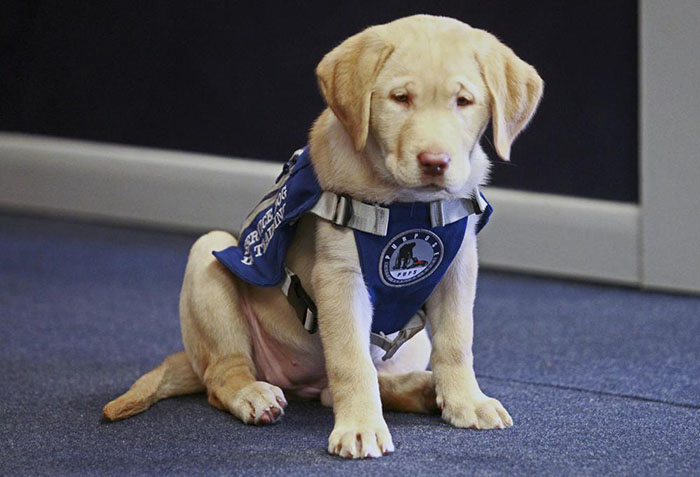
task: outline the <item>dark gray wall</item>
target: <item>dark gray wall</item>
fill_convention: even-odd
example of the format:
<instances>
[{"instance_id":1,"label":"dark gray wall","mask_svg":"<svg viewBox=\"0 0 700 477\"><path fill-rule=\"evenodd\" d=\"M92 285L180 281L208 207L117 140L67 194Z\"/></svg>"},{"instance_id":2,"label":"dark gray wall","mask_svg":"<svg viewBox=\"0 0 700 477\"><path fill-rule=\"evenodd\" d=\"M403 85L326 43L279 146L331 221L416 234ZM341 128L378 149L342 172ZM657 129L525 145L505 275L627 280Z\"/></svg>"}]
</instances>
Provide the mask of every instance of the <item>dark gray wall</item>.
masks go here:
<instances>
[{"instance_id":1,"label":"dark gray wall","mask_svg":"<svg viewBox=\"0 0 700 477\"><path fill-rule=\"evenodd\" d=\"M422 1L357 1L344 3L324 1L253 3L170 0L166 2L100 2L4 0L0 8L0 129L284 161L292 150L303 144L310 124L323 107L312 70L325 52L348 36L367 26L414 13L428 13L452 16L495 33L526 60L536 66L547 83L544 101L530 129L515 143L512 165L496 162L494 183L500 186L596 198L636 202L638 197L637 142L637 3L633 0L570 2L494 0ZM493 148L485 141L485 150L495 158Z\"/></svg>"}]
</instances>

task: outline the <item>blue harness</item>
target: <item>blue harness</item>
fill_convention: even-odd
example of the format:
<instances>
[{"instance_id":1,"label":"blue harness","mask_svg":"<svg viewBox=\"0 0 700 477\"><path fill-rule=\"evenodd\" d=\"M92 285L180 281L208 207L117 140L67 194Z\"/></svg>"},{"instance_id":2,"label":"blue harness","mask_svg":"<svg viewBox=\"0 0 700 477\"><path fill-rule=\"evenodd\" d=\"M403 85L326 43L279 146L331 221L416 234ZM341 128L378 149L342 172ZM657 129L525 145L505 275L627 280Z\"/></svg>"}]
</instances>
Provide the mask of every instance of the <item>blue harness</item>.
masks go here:
<instances>
[{"instance_id":1,"label":"blue harness","mask_svg":"<svg viewBox=\"0 0 700 477\"><path fill-rule=\"evenodd\" d=\"M474 198L432 202L396 203L385 205L369 204L322 190L317 180L307 147L296 152L284 166L273 190L266 195L244 221L238 245L213 253L217 259L242 280L260 287L281 286L308 331L315 332L315 306L303 289L297 277L285 265L285 257L295 233L298 220L304 213L312 213L335 224L352 228L363 275L373 305L372 342L387 350L386 360L404 342L423 327L424 321L407 332L400 343L383 342L385 335L404 330L421 309L446 272L462 244L468 220L477 219L476 233L487 224L493 209L479 191Z\"/></svg>"}]
</instances>

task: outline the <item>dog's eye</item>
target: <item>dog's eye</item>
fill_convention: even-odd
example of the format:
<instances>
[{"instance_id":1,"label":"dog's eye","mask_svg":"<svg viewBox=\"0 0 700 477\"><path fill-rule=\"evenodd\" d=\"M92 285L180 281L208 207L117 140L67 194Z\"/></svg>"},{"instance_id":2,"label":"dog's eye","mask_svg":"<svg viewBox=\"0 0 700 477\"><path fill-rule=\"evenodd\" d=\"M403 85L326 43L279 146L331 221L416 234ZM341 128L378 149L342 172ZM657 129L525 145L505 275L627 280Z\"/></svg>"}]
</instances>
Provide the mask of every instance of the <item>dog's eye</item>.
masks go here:
<instances>
[{"instance_id":1,"label":"dog's eye","mask_svg":"<svg viewBox=\"0 0 700 477\"><path fill-rule=\"evenodd\" d=\"M457 101L457 105L461 107L464 107L469 105L473 103L473 100L465 96L458 96Z\"/></svg>"},{"instance_id":2,"label":"dog's eye","mask_svg":"<svg viewBox=\"0 0 700 477\"><path fill-rule=\"evenodd\" d=\"M395 102L400 103L408 103L409 101L409 97L407 93L400 92L402 93L398 93L392 94L392 98Z\"/></svg>"}]
</instances>

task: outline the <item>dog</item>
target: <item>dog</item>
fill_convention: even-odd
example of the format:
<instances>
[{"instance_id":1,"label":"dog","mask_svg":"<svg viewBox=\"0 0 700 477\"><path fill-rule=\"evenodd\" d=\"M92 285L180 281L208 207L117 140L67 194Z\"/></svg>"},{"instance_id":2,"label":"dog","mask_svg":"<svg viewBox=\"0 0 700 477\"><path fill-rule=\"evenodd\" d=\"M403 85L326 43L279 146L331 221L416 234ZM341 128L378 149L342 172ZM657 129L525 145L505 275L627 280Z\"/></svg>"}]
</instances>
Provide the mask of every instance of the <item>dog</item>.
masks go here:
<instances>
[{"instance_id":1,"label":"dog","mask_svg":"<svg viewBox=\"0 0 700 477\"><path fill-rule=\"evenodd\" d=\"M288 396L317 399L334 409L334 426L328 441L328 453L349 458L379 457L395 450L382 410L441 414L444 420L459 428L493 429L510 427L514 421L499 401L482 393L472 368L473 310L478 267L476 235L490 207L478 188L486 183L490 164L478 141L491 120L496 153L508 161L512 142L531 120L543 93L543 82L536 70L490 33L450 18L419 15L368 28L344 41L322 59L316 70L320 90L327 106L311 128L309 146L286 165L282 181L293 181L297 160L306 160L319 191L354 205L350 213L391 211L391 215L410 214L434 204L474 204L455 224L462 228L446 239L441 224L395 235L360 232L337 218L304 213L284 223L289 182L277 187L269 212L263 211L240 240L228 232L213 231L197 239L190 252L181 291L180 314L184 351L168 356L162 364L136 381L128 392L106 405L102 414L109 420L126 419L166 397L206 391L210 404L254 425L273 424L284 415ZM300 325L300 312L280 286L256 286L232 273L225 261L227 250L244 255L233 265L244 268L272 251L279 252L274 235L286 227L294 231L283 256L288 275L304 291L302 311L316 320L318 330ZM393 316L393 309L378 303L377 294L387 291L391 307L412 297L401 291L434 280L422 306L432 338L419 326L409 333L371 333L377 320ZM367 267L359 236L363 234L381 245L383 254ZM373 343L403 335L401 346L390 353ZM383 289L374 294L368 282L373 280Z\"/></svg>"}]
</instances>

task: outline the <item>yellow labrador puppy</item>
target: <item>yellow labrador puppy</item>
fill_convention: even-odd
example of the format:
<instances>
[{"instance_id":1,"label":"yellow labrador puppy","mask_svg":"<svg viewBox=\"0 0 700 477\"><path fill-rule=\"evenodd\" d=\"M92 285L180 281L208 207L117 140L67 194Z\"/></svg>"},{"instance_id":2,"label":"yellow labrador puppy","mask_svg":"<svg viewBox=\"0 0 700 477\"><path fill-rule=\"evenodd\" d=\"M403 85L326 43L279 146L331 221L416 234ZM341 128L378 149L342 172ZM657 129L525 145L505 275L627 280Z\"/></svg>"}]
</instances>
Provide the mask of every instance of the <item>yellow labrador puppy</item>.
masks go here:
<instances>
[{"instance_id":1,"label":"yellow labrador puppy","mask_svg":"<svg viewBox=\"0 0 700 477\"><path fill-rule=\"evenodd\" d=\"M444 419L457 427L487 429L511 427L513 421L499 401L480 391L472 366L473 310L477 275L476 220L469 220L453 252L452 261L423 306L432 333L432 347L424 330L417 333L387 359L386 347L375 346L374 336L389 340L381 333L370 336L373 325L373 301L364 276L352 228L313 214L301 216L285 260L316 307L318 334L304 327L281 287L256 287L234 276L211 252L238 246L238 239L227 232L213 231L198 239L190 251L179 307L185 351L170 356L157 368L138 379L129 391L104 407L104 416L113 421L141 412L161 398L206 390L210 403L248 423L269 424L279 420L287 404L285 394L319 399L334 408L335 424L327 445L330 453L352 458L377 457L395 450L382 413L383 409L413 412L441 412ZM508 160L512 142L530 120L542 95L543 83L536 71L490 34L449 18L420 15L369 28L347 40L323 57L316 72L327 107L312 127L308 154L321 190L377 207L400 203L453 203L473 196L487 179L489 163L478 143L491 117L497 155ZM394 270L400 276L408 267L427 268L408 248L399 253ZM398 286L396 302L404 299Z\"/></svg>"}]
</instances>

